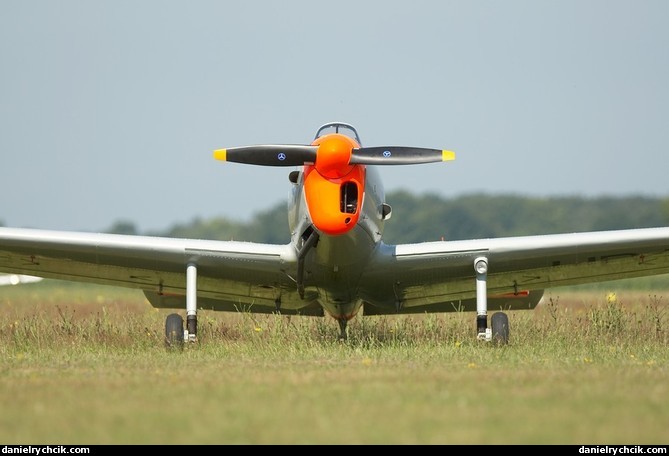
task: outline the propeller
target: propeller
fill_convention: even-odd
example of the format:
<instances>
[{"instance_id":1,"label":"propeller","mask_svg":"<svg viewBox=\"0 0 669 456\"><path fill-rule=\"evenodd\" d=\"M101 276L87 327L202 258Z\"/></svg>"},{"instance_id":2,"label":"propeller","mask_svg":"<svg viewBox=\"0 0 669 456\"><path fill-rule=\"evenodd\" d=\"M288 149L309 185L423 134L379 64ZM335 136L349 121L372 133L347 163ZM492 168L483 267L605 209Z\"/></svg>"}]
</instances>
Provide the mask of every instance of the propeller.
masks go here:
<instances>
[{"instance_id":1,"label":"propeller","mask_svg":"<svg viewBox=\"0 0 669 456\"><path fill-rule=\"evenodd\" d=\"M258 145L256 146L245 146L215 150L214 157L219 160L247 164L270 166L300 166L309 163L315 163L319 146L297 145Z\"/></svg>"},{"instance_id":2,"label":"propeller","mask_svg":"<svg viewBox=\"0 0 669 456\"><path fill-rule=\"evenodd\" d=\"M317 164L319 153L327 143L323 142L319 145L265 145L245 146L215 150L214 157L219 160L247 164L270 166L300 166L306 164ZM451 151L438 149L397 146L389 146L387 147L370 147L348 148L336 147L334 153L331 147L327 148L327 155L336 154L344 160L344 164L351 165L357 164L370 165L402 165L430 163L455 160L455 153Z\"/></svg>"},{"instance_id":3,"label":"propeller","mask_svg":"<svg viewBox=\"0 0 669 456\"><path fill-rule=\"evenodd\" d=\"M395 146L389 147L365 147L353 149L350 164L391 165L401 165L430 163L453 160L455 159L455 153L451 151L437 149Z\"/></svg>"}]
</instances>

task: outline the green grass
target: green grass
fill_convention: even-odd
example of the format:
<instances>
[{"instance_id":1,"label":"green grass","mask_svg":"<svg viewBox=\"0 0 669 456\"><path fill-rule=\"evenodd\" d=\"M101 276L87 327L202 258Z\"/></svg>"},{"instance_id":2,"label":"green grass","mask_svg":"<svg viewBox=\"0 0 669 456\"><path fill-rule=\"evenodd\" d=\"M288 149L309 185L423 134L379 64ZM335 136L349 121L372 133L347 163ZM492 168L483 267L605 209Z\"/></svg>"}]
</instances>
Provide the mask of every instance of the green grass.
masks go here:
<instances>
[{"instance_id":1,"label":"green grass","mask_svg":"<svg viewBox=\"0 0 669 456\"><path fill-rule=\"evenodd\" d=\"M200 342L180 352L167 351L162 344L165 311L152 309L140 292L52 281L0 289L0 441L7 444L542 444L666 444L669 419L669 317L665 292L627 290L547 292L544 302L534 311L510 312L511 339L508 346L498 347L476 341L474 313L392 317L358 317L351 321L348 343L337 342L338 326L332 319L199 312Z\"/></svg>"}]
</instances>

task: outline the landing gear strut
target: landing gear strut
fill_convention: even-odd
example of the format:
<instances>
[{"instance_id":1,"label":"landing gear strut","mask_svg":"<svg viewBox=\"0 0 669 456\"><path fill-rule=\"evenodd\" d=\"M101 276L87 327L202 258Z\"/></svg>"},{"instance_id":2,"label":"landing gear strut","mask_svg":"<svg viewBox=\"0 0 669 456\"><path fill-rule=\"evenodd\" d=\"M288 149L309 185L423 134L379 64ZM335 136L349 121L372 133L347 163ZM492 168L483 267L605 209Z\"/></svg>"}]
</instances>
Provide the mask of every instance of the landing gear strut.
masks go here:
<instances>
[{"instance_id":1,"label":"landing gear strut","mask_svg":"<svg viewBox=\"0 0 669 456\"><path fill-rule=\"evenodd\" d=\"M339 341L346 341L347 339L347 324L348 320L342 318L337 319L340 329Z\"/></svg>"},{"instance_id":2,"label":"landing gear strut","mask_svg":"<svg viewBox=\"0 0 669 456\"><path fill-rule=\"evenodd\" d=\"M186 294L187 324L187 333L184 333L184 338L189 342L197 342L197 266L193 263L189 263L187 267Z\"/></svg>"},{"instance_id":3,"label":"landing gear strut","mask_svg":"<svg viewBox=\"0 0 669 456\"><path fill-rule=\"evenodd\" d=\"M175 313L167 316L165 324L165 343L168 348L183 348L185 342L197 342L197 269L194 263L187 264L186 279L186 327L184 330L184 320L180 315Z\"/></svg>"},{"instance_id":4,"label":"landing gear strut","mask_svg":"<svg viewBox=\"0 0 669 456\"><path fill-rule=\"evenodd\" d=\"M509 336L509 327L508 316L502 312L498 312L492 315L491 322L492 329L487 327L487 282L488 260L486 257L477 257L474 261L474 267L476 274L476 291L477 313L476 321L477 331L477 340L490 341L500 345L508 344Z\"/></svg>"}]
</instances>

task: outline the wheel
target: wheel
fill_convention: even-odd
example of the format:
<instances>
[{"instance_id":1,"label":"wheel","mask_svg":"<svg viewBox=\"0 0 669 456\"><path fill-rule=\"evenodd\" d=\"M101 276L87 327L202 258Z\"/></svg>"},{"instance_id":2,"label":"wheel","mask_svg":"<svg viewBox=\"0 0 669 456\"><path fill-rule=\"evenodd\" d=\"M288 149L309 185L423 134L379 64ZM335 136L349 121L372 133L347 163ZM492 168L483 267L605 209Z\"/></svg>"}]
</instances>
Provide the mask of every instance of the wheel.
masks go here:
<instances>
[{"instance_id":1,"label":"wheel","mask_svg":"<svg viewBox=\"0 0 669 456\"><path fill-rule=\"evenodd\" d=\"M500 345L504 345L508 344L509 338L509 322L508 317L505 313L501 312L494 313L491 318L492 334L492 339L493 343Z\"/></svg>"},{"instance_id":2,"label":"wheel","mask_svg":"<svg viewBox=\"0 0 669 456\"><path fill-rule=\"evenodd\" d=\"M165 324L165 341L167 348L175 348L182 349L184 345L184 319L178 314L174 313L167 316Z\"/></svg>"}]
</instances>

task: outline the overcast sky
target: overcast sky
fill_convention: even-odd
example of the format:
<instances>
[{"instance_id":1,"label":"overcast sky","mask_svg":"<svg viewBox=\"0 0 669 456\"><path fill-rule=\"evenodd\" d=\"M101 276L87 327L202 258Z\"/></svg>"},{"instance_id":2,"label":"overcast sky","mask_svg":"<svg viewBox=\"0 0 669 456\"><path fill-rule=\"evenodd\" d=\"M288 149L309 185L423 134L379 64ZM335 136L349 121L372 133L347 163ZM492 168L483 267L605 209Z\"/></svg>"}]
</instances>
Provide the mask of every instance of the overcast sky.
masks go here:
<instances>
[{"instance_id":1,"label":"overcast sky","mask_svg":"<svg viewBox=\"0 0 669 456\"><path fill-rule=\"evenodd\" d=\"M0 219L6 226L101 231L120 219L134 222L141 231L164 229L174 224L221 215L247 221L254 213L285 203L290 187L287 169L224 163L213 159L213 149L251 144L311 142L319 125L334 120L355 124L364 145L406 145L452 149L458 157L451 163L382 168L387 191L403 188L420 194L430 192L449 197L473 192L510 193L532 196L669 195L669 2L636 0L482 1L293 1L1 0L0 15Z\"/></svg>"}]
</instances>

